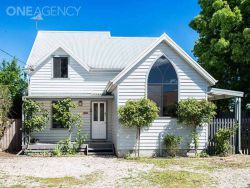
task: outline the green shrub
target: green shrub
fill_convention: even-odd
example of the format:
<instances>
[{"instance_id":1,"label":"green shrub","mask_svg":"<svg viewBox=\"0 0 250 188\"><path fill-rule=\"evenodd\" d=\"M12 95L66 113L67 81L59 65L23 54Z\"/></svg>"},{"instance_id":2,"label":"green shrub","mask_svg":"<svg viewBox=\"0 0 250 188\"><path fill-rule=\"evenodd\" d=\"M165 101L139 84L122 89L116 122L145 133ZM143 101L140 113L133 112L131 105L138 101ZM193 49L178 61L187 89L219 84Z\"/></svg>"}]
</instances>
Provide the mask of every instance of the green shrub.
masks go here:
<instances>
[{"instance_id":1,"label":"green shrub","mask_svg":"<svg viewBox=\"0 0 250 188\"><path fill-rule=\"evenodd\" d=\"M180 136L170 135L166 135L163 140L167 150L168 155L172 157L175 157L176 156L176 152L180 143L181 143L182 139Z\"/></svg>"},{"instance_id":2,"label":"green shrub","mask_svg":"<svg viewBox=\"0 0 250 188\"><path fill-rule=\"evenodd\" d=\"M79 130L78 128L77 133L75 140L74 147L77 152L81 147L81 145L85 143L87 138L87 136L86 135L82 135L80 128Z\"/></svg>"},{"instance_id":3,"label":"green shrub","mask_svg":"<svg viewBox=\"0 0 250 188\"><path fill-rule=\"evenodd\" d=\"M140 145L140 132L142 127L146 127L150 126L153 121L158 117L159 110L156 104L152 101L148 99L144 98L137 100L129 100L124 104L126 105L122 106L118 109L119 119L120 123L125 127L132 128L134 127L137 128L136 138L137 140L136 146L138 155L139 157Z\"/></svg>"},{"instance_id":4,"label":"green shrub","mask_svg":"<svg viewBox=\"0 0 250 188\"><path fill-rule=\"evenodd\" d=\"M216 114L216 105L213 103L209 101L205 100L189 99L185 99L187 100L180 100L178 104L177 114L178 116L178 121L187 125L187 126L196 127L201 126L205 123L209 123L214 117Z\"/></svg>"},{"instance_id":5,"label":"green shrub","mask_svg":"<svg viewBox=\"0 0 250 188\"><path fill-rule=\"evenodd\" d=\"M69 138L59 141L55 147L55 148L52 153L52 154L56 156L69 155L74 155L78 152L81 147L81 145L85 143L86 139L86 135L81 135L81 133L79 129L77 132L76 138L74 143L71 142Z\"/></svg>"},{"instance_id":6,"label":"green shrub","mask_svg":"<svg viewBox=\"0 0 250 188\"><path fill-rule=\"evenodd\" d=\"M52 105L53 109L55 112L52 118L69 130L69 138L71 142L71 137L72 131L74 127L80 128L82 125L83 124L80 113L73 113L71 110L76 108L77 107L75 103L69 98L61 100L58 101Z\"/></svg>"},{"instance_id":7,"label":"green shrub","mask_svg":"<svg viewBox=\"0 0 250 188\"><path fill-rule=\"evenodd\" d=\"M220 129L215 135L214 139L215 143L215 153L218 155L227 156L230 149L231 145L230 147L230 139L231 137L234 133L235 132L234 129L224 128L225 129Z\"/></svg>"},{"instance_id":8,"label":"green shrub","mask_svg":"<svg viewBox=\"0 0 250 188\"><path fill-rule=\"evenodd\" d=\"M191 134L192 140L194 144L196 153L197 155L198 145L198 133L196 132L196 128L208 123L213 119L216 114L216 105L213 103L206 100L188 99L184 99L186 100L180 100L178 104L177 115L179 124L180 123L186 124L185 125L193 128L193 132Z\"/></svg>"},{"instance_id":9,"label":"green shrub","mask_svg":"<svg viewBox=\"0 0 250 188\"><path fill-rule=\"evenodd\" d=\"M76 150L75 149L71 143L70 139L68 138L63 140L62 140L58 142L58 143L53 151L53 155L59 156L64 155L72 155L76 154Z\"/></svg>"},{"instance_id":10,"label":"green shrub","mask_svg":"<svg viewBox=\"0 0 250 188\"><path fill-rule=\"evenodd\" d=\"M202 158L210 157L209 156L209 155L206 151L202 151L201 154L200 152L198 156Z\"/></svg>"},{"instance_id":11,"label":"green shrub","mask_svg":"<svg viewBox=\"0 0 250 188\"><path fill-rule=\"evenodd\" d=\"M31 136L30 136L32 132L39 132L45 129L46 126L48 121L48 111L42 107L42 105L37 102L30 99L25 99L23 104L24 116L24 123L23 121L24 126L24 130L28 137L28 143L26 144L29 144L31 140Z\"/></svg>"}]
</instances>

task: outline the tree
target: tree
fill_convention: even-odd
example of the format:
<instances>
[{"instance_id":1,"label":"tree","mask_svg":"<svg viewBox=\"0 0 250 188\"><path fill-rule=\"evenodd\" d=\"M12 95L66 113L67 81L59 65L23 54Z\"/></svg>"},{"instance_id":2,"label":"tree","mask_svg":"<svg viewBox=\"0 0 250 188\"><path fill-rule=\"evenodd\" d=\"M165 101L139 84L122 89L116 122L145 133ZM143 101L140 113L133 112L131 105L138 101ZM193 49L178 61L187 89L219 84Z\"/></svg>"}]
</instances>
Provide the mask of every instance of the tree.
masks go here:
<instances>
[{"instance_id":1,"label":"tree","mask_svg":"<svg viewBox=\"0 0 250 188\"><path fill-rule=\"evenodd\" d=\"M185 100L180 100L178 104L177 114L179 123L182 123L193 128L193 130L191 134L192 139L194 143L195 148L195 152L197 155L198 145L198 139L199 139L197 131L197 127L203 126L203 125L208 123L213 119L216 114L215 109L216 111L216 105L213 103L206 100L187 99Z\"/></svg>"},{"instance_id":2,"label":"tree","mask_svg":"<svg viewBox=\"0 0 250 188\"><path fill-rule=\"evenodd\" d=\"M75 114L70 111L72 109L76 108L76 106L70 98L66 99L60 100L53 104L53 108L55 112L53 116L53 117L56 121L64 126L65 129L66 127L69 131L69 139L71 143L71 136L73 127L81 127L82 123L80 114ZM80 134L80 132L77 133ZM79 129L78 131L80 131Z\"/></svg>"},{"instance_id":3,"label":"tree","mask_svg":"<svg viewBox=\"0 0 250 188\"><path fill-rule=\"evenodd\" d=\"M11 98L10 93L8 87L4 85L0 85L0 139L3 135L5 130L8 125L9 117L8 119L8 114L11 107Z\"/></svg>"},{"instance_id":4,"label":"tree","mask_svg":"<svg viewBox=\"0 0 250 188\"><path fill-rule=\"evenodd\" d=\"M0 67L0 84L8 86L9 91L10 91L12 103L12 106L8 115L14 118L21 118L22 110L22 95L23 93L27 88L26 76L25 75L17 64L16 60L14 59L10 62L3 61L1 66Z\"/></svg>"},{"instance_id":5,"label":"tree","mask_svg":"<svg viewBox=\"0 0 250 188\"><path fill-rule=\"evenodd\" d=\"M143 98L139 100L128 100L125 104L125 105L120 107L118 110L119 115L119 119L121 123L124 127L136 127L137 129L136 137L138 149L138 155L139 157L140 143L140 131L142 127L146 127L151 125L150 124L158 117L159 110L155 103L152 101L148 99Z\"/></svg>"},{"instance_id":6,"label":"tree","mask_svg":"<svg viewBox=\"0 0 250 188\"><path fill-rule=\"evenodd\" d=\"M199 15L194 18L190 23L191 28L192 28L199 33L199 38L196 42L193 50L194 54L198 59L199 63L218 80L217 87L242 91L246 94L242 102L244 108L250 101L250 86L249 82L250 78L250 34L250 0L198 0L202 10ZM228 106L228 101L224 106Z\"/></svg>"},{"instance_id":7,"label":"tree","mask_svg":"<svg viewBox=\"0 0 250 188\"><path fill-rule=\"evenodd\" d=\"M34 101L29 99L25 99L23 104L24 116L24 131L27 135L28 136L28 140L27 144L30 144L30 139L32 131L33 132L38 132L43 130L46 126L46 124L48 120L48 112L38 103Z\"/></svg>"}]
</instances>

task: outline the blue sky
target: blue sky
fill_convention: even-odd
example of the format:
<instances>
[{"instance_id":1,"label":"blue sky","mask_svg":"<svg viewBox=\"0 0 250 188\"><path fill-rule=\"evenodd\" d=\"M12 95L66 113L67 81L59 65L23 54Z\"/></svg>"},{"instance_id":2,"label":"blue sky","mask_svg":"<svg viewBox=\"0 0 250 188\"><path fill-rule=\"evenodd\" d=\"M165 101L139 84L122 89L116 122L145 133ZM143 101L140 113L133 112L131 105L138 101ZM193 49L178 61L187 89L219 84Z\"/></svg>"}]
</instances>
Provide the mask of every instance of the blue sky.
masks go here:
<instances>
[{"instance_id":1,"label":"blue sky","mask_svg":"<svg viewBox=\"0 0 250 188\"><path fill-rule=\"evenodd\" d=\"M0 11L0 48L14 55L24 61L26 61L34 41L37 32L34 19L33 21L30 15L34 13L37 7L40 11L43 8L59 7L63 10L69 7L80 8L78 16L73 9L69 9L74 16L64 16L61 14L58 16L53 16L47 12L50 16L43 16L43 20L39 21L38 26L38 30L76 30L111 31L111 36L160 36L164 31L171 37L188 53L193 57L192 50L194 43L198 36L196 32L191 29L188 25L191 19L199 13L200 9L198 4L198 0L174 0L176 1L167 0L83 0L1 0ZM0 60L5 59L11 59L0 51ZM17 7L26 11L21 12L26 15L17 15ZM32 11L27 13L27 7Z\"/></svg>"}]
</instances>

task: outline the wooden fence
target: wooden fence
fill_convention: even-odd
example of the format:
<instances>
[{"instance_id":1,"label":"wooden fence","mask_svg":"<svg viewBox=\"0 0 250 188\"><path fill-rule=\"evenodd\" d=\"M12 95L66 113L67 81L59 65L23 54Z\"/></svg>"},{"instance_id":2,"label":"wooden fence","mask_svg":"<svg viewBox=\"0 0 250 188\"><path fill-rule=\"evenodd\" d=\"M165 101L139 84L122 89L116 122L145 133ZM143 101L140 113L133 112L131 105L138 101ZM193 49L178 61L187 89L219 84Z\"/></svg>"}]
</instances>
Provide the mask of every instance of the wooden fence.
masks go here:
<instances>
[{"instance_id":1,"label":"wooden fence","mask_svg":"<svg viewBox=\"0 0 250 188\"><path fill-rule=\"evenodd\" d=\"M6 129L3 136L0 141L0 149L4 151L12 152L16 152L21 150L22 134L20 128L21 130L21 119L16 119L12 121L12 122Z\"/></svg>"},{"instance_id":2,"label":"wooden fence","mask_svg":"<svg viewBox=\"0 0 250 188\"><path fill-rule=\"evenodd\" d=\"M250 155L250 117L243 116L242 120L241 121L241 146L242 152L243 154L247 154Z\"/></svg>"},{"instance_id":3,"label":"wooden fence","mask_svg":"<svg viewBox=\"0 0 250 188\"><path fill-rule=\"evenodd\" d=\"M208 125L208 151L210 154L214 154L215 152L215 144L214 139L215 135L218 131L218 130L226 128L234 128L236 125L235 119L233 118L214 118L212 122ZM230 141L231 147L231 152L229 152L234 154L237 148L237 133L236 133L231 137Z\"/></svg>"},{"instance_id":4,"label":"wooden fence","mask_svg":"<svg viewBox=\"0 0 250 188\"><path fill-rule=\"evenodd\" d=\"M212 119L214 120L209 124L208 129L208 140L209 138L208 146L208 150L210 154L214 154L215 150L215 144L213 139L217 131L223 128L232 128L237 125L234 118L229 118L233 116L233 114L228 114L225 115L222 116L224 117ZM250 155L250 117L245 114L242 115L241 124L241 150L243 154L247 154ZM233 136L232 136L230 141L231 147L231 153L234 153L238 151L238 129Z\"/></svg>"}]
</instances>

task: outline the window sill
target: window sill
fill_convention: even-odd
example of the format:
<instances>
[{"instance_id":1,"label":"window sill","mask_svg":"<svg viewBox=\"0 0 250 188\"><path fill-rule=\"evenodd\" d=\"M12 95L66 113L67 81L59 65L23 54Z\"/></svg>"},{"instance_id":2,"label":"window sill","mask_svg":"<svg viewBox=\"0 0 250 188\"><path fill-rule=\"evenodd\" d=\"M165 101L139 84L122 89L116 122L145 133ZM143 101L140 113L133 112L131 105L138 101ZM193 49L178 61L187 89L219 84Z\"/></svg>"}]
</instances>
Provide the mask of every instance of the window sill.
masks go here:
<instances>
[{"instance_id":1,"label":"window sill","mask_svg":"<svg viewBox=\"0 0 250 188\"><path fill-rule=\"evenodd\" d=\"M50 128L50 130L67 130L68 132L68 129L66 128Z\"/></svg>"},{"instance_id":2,"label":"window sill","mask_svg":"<svg viewBox=\"0 0 250 188\"><path fill-rule=\"evenodd\" d=\"M177 117L165 116L159 116L158 119L177 119Z\"/></svg>"},{"instance_id":3,"label":"window sill","mask_svg":"<svg viewBox=\"0 0 250 188\"><path fill-rule=\"evenodd\" d=\"M70 80L70 78L51 78L51 80Z\"/></svg>"}]
</instances>

